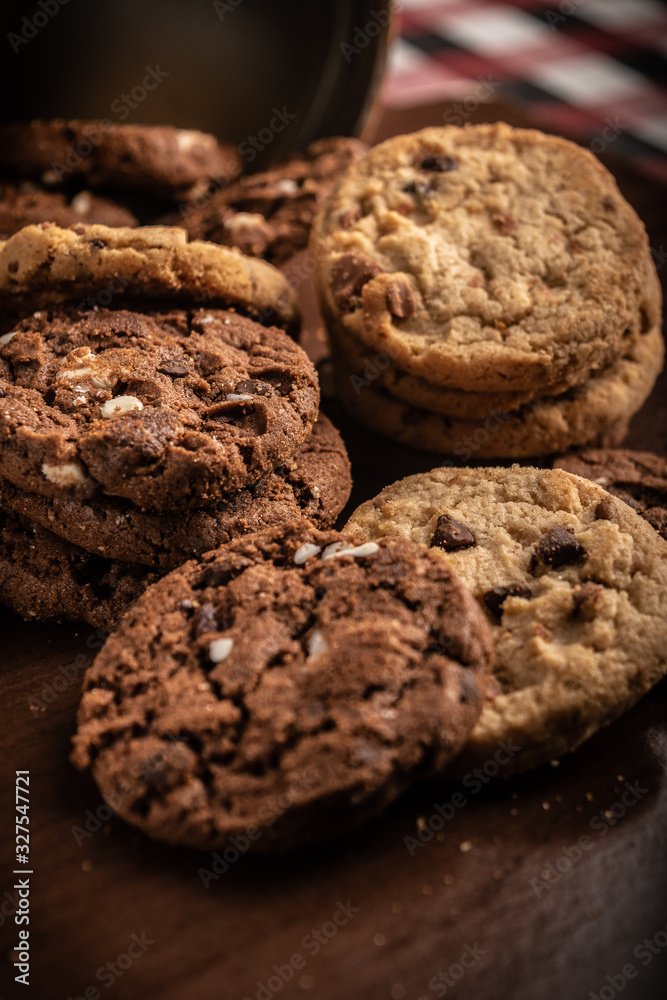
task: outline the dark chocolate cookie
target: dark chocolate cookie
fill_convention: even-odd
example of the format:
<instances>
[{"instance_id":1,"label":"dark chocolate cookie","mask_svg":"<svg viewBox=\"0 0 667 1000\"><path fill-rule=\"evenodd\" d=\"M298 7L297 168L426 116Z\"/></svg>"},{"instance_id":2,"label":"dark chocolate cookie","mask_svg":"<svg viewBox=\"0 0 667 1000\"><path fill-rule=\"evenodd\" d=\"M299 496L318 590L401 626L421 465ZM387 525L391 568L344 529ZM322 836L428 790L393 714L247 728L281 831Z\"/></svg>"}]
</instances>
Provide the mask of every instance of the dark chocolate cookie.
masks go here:
<instances>
[{"instance_id":1,"label":"dark chocolate cookie","mask_svg":"<svg viewBox=\"0 0 667 1000\"><path fill-rule=\"evenodd\" d=\"M25 177L35 177L47 186L59 186L81 181L94 190L111 189L138 191L153 195L179 198L194 185L213 178L235 178L240 172L240 155L234 147L221 144L210 134L164 126L113 123L107 120L55 120L0 125L0 169Z\"/></svg>"},{"instance_id":2,"label":"dark chocolate cookie","mask_svg":"<svg viewBox=\"0 0 667 1000\"><path fill-rule=\"evenodd\" d=\"M106 497L87 502L42 496L22 490L0 479L0 507L22 514L75 545L110 558L126 560L165 570L171 569L191 558L251 532L304 517L323 529L333 525L349 497L351 485L349 460L341 437L328 419L320 414L310 436L284 465L208 510L154 512L140 509L127 501Z\"/></svg>"},{"instance_id":3,"label":"dark chocolate cookie","mask_svg":"<svg viewBox=\"0 0 667 1000\"><path fill-rule=\"evenodd\" d=\"M44 495L88 499L104 491L154 510L205 507L250 484L288 458L308 436L317 415L319 396L316 373L304 352L281 330L265 327L227 310L201 310L138 314L127 310L41 313L20 322L16 330L0 338L0 474L23 489Z\"/></svg>"},{"instance_id":4,"label":"dark chocolate cookie","mask_svg":"<svg viewBox=\"0 0 667 1000\"><path fill-rule=\"evenodd\" d=\"M318 530L303 521L241 538L173 571L143 595L102 650L86 678L72 760L80 768L90 767L103 795L116 803L119 814L155 838L204 849L220 847L230 835L247 835L255 852L284 851L352 829L396 797L415 778L443 765L461 747L480 712L491 659L489 628L475 601L439 557L408 541L392 539L361 545L339 532ZM162 763L158 769L145 766L158 755Z\"/></svg>"},{"instance_id":5,"label":"dark chocolate cookie","mask_svg":"<svg viewBox=\"0 0 667 1000\"><path fill-rule=\"evenodd\" d=\"M279 266L307 245L315 212L336 179L349 165L362 157L369 148L357 139L334 137L313 142L303 154L295 154L287 163L264 172L246 176L228 187L214 193L199 208L197 203L184 211L181 222L193 238L208 240L225 245L238 247L246 254L263 258Z\"/></svg>"},{"instance_id":6,"label":"dark chocolate cookie","mask_svg":"<svg viewBox=\"0 0 667 1000\"><path fill-rule=\"evenodd\" d=\"M101 629L110 630L148 585L156 581L161 574L130 562L115 561L91 554L67 542L24 517L0 509L0 601L25 619L60 621L83 621Z\"/></svg>"},{"instance_id":7,"label":"dark chocolate cookie","mask_svg":"<svg viewBox=\"0 0 667 1000\"><path fill-rule=\"evenodd\" d=\"M556 460L554 466L591 480L632 507L667 540L667 460L650 452L642 452L625 449L589 449L578 453L565 456Z\"/></svg>"},{"instance_id":8,"label":"dark chocolate cookie","mask_svg":"<svg viewBox=\"0 0 667 1000\"><path fill-rule=\"evenodd\" d=\"M32 182L13 183L8 181L0 181L0 239L4 240L25 226L45 222L52 222L64 227L79 223L97 223L112 227L124 226L131 227L137 225L137 219L128 209L114 201L82 190L72 197L62 192L51 191Z\"/></svg>"}]
</instances>

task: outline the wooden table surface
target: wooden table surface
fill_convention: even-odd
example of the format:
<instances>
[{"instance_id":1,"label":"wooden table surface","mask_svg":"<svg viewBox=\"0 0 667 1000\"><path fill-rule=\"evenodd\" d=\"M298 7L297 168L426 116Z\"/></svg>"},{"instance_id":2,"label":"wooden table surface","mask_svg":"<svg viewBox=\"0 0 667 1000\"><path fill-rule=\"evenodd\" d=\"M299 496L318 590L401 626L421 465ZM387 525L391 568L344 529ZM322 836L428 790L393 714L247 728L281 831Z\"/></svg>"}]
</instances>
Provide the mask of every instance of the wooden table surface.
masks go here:
<instances>
[{"instance_id":1,"label":"wooden table surface","mask_svg":"<svg viewBox=\"0 0 667 1000\"><path fill-rule=\"evenodd\" d=\"M3 707L0 998L27 997L36 1000L107 997L128 1000L424 1000L445 996L483 1000L604 1000L656 1000L667 992L667 682L663 682L632 711L568 758L518 779L421 784L360 833L286 859L239 859L215 873L213 856L157 845L107 813L93 781L75 772L67 760L83 673L99 641L90 626L25 623L0 610L0 703ZM398 477L437 465L436 457L397 447L359 429L329 401L324 405L341 426L353 460L355 506ZM14 922L14 775L17 768L31 771L30 987L15 984L12 964L19 929ZM618 167L620 185L646 222L657 257L667 248L667 216L662 189ZM667 433L666 379L664 375L649 402L632 424L630 444L665 453ZM444 105L385 114L379 125L380 137L441 121ZM409 839L429 819L438 832L419 848ZM474 117L491 120L502 112L489 106ZM316 320L310 315L309 345L317 346Z\"/></svg>"}]
</instances>

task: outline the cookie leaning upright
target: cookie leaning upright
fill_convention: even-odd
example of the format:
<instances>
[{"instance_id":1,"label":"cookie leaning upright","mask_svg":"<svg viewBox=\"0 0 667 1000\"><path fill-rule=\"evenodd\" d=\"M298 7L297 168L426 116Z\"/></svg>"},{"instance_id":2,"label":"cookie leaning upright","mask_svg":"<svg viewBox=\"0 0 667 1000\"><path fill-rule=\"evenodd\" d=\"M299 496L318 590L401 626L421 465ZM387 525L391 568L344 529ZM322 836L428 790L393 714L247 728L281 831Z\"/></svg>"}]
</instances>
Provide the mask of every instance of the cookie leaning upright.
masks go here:
<instances>
[{"instance_id":1,"label":"cookie leaning upright","mask_svg":"<svg viewBox=\"0 0 667 1000\"><path fill-rule=\"evenodd\" d=\"M344 529L369 541L388 536L406 538L436 550L479 600L493 628L498 695L487 703L457 766L458 771L492 758L500 740L510 740L521 748L510 768L520 772L570 751L630 707L666 674L667 666L667 543L634 510L598 485L558 469L513 468L437 469L396 482L355 512Z\"/></svg>"},{"instance_id":2,"label":"cookie leaning upright","mask_svg":"<svg viewBox=\"0 0 667 1000\"><path fill-rule=\"evenodd\" d=\"M591 154L567 140L501 124L432 128L385 141L347 170L328 197L315 220L310 248L318 264L317 281L323 313L334 334L337 327L378 352L385 352L400 369L436 385L474 391L546 390L556 382L577 383L582 371L607 365L615 356L624 332L638 311L650 259L645 229L634 211L621 196L611 175Z\"/></svg>"},{"instance_id":3,"label":"cookie leaning upright","mask_svg":"<svg viewBox=\"0 0 667 1000\"><path fill-rule=\"evenodd\" d=\"M140 597L87 673L72 757L78 768L89 767L103 794L126 820L158 839L207 850L222 846L229 836L254 828L252 851L286 851L351 830L383 808L417 777L443 766L460 748L479 715L492 660L489 630L476 603L443 561L409 541L390 539L359 545L353 538L300 522L246 536L175 570Z\"/></svg>"}]
</instances>

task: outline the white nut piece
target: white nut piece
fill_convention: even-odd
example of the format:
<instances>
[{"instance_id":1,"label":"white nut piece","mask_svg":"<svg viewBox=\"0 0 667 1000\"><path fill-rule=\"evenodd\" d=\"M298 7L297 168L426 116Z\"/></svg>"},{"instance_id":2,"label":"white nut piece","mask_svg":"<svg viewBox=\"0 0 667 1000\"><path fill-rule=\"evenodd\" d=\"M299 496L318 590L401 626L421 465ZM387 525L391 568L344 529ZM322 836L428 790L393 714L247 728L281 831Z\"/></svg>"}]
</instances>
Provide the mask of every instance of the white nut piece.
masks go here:
<instances>
[{"instance_id":1,"label":"white nut piece","mask_svg":"<svg viewBox=\"0 0 667 1000\"><path fill-rule=\"evenodd\" d=\"M9 343L16 335L19 331L13 331L0 336L0 345L5 345Z\"/></svg>"},{"instance_id":2,"label":"white nut piece","mask_svg":"<svg viewBox=\"0 0 667 1000\"><path fill-rule=\"evenodd\" d=\"M304 563L310 558L316 555L321 551L321 547L311 543L305 543L296 550L294 557L294 564L301 565Z\"/></svg>"},{"instance_id":3,"label":"white nut piece","mask_svg":"<svg viewBox=\"0 0 667 1000\"><path fill-rule=\"evenodd\" d=\"M299 186L297 182L291 179L283 179L275 184L276 189L281 193L286 194L294 193L299 190Z\"/></svg>"},{"instance_id":4,"label":"white nut piece","mask_svg":"<svg viewBox=\"0 0 667 1000\"><path fill-rule=\"evenodd\" d=\"M311 635L308 644L308 660L315 658L320 652L325 652L328 648L328 642L324 638L321 631L316 628Z\"/></svg>"},{"instance_id":5,"label":"white nut piece","mask_svg":"<svg viewBox=\"0 0 667 1000\"><path fill-rule=\"evenodd\" d=\"M209 656L212 662L217 663L224 661L231 653L234 643L233 639L229 638L222 638L211 641L209 645Z\"/></svg>"},{"instance_id":6,"label":"white nut piece","mask_svg":"<svg viewBox=\"0 0 667 1000\"><path fill-rule=\"evenodd\" d=\"M84 215L89 212L92 206L92 197L89 191L81 191L71 200L71 207L76 214Z\"/></svg>"},{"instance_id":7,"label":"white nut piece","mask_svg":"<svg viewBox=\"0 0 667 1000\"><path fill-rule=\"evenodd\" d=\"M356 558L371 555L379 550L379 545L374 542L367 542L354 547L341 541L333 543L326 548L322 555L322 559L339 558L345 555L349 555Z\"/></svg>"},{"instance_id":8,"label":"white nut piece","mask_svg":"<svg viewBox=\"0 0 667 1000\"><path fill-rule=\"evenodd\" d=\"M112 390L118 382L118 378L107 370L100 370L91 376L91 382L94 387L102 389ZM126 397L130 399L134 397Z\"/></svg>"},{"instance_id":9,"label":"white nut piece","mask_svg":"<svg viewBox=\"0 0 667 1000\"><path fill-rule=\"evenodd\" d=\"M57 464L43 463L40 470L47 480L61 487L73 487L82 483L86 480L86 476L80 464L76 462L68 462L70 463Z\"/></svg>"},{"instance_id":10,"label":"white nut piece","mask_svg":"<svg viewBox=\"0 0 667 1000\"><path fill-rule=\"evenodd\" d=\"M133 396L119 396L105 402L100 409L103 417L109 418L126 413L131 411L143 409L143 405L139 399Z\"/></svg>"},{"instance_id":11,"label":"white nut piece","mask_svg":"<svg viewBox=\"0 0 667 1000\"><path fill-rule=\"evenodd\" d=\"M240 393L230 393L226 395L226 401L253 401L254 397L250 394Z\"/></svg>"}]
</instances>

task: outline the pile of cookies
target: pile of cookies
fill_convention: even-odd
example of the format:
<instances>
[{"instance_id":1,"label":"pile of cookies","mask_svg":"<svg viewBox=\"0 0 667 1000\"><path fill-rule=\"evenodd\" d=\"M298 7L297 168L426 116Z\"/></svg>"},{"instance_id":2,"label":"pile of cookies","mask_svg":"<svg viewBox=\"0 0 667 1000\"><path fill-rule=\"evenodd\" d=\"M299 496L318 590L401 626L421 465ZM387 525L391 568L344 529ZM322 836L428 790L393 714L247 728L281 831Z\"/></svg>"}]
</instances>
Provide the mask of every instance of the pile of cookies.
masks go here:
<instances>
[{"instance_id":1,"label":"pile of cookies","mask_svg":"<svg viewBox=\"0 0 667 1000\"><path fill-rule=\"evenodd\" d=\"M241 171L240 155L234 147L219 143L213 136L196 131L170 127L121 124L103 120L54 120L0 125L0 239L5 239L27 225L50 221L65 227L79 223L130 226L152 223L177 204L193 202L213 185L217 188L237 178Z\"/></svg>"},{"instance_id":2,"label":"pile of cookies","mask_svg":"<svg viewBox=\"0 0 667 1000\"><path fill-rule=\"evenodd\" d=\"M613 179L591 153L566 140L501 124L433 128L380 143L342 175L318 214L311 237L320 299L336 362L339 394L348 411L367 427L403 443L463 459L546 455L588 444L620 444L629 420L646 399L662 366L661 295L643 224L619 192Z\"/></svg>"},{"instance_id":3,"label":"pile of cookies","mask_svg":"<svg viewBox=\"0 0 667 1000\"><path fill-rule=\"evenodd\" d=\"M236 536L303 516L325 527L333 523L347 500L351 485L348 457L338 433L324 417L318 417L319 390L314 366L289 334L299 323L294 293L275 267L225 247L188 241L184 230L162 227L128 229L82 224L66 229L47 223L23 228L0 247L0 313L6 331L0 337L0 599L25 617L84 620L104 629L112 626L142 591L167 570ZM109 292L110 305L97 305L100 293Z\"/></svg>"}]
</instances>

